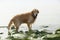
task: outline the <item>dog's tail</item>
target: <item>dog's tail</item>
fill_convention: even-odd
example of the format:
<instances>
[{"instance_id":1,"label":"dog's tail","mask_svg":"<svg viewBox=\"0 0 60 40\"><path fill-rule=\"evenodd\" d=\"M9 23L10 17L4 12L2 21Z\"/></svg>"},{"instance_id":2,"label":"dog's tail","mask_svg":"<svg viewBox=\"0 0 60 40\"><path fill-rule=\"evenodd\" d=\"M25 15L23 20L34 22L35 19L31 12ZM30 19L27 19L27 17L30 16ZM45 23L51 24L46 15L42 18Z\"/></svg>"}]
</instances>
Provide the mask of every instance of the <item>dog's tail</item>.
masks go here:
<instances>
[{"instance_id":1,"label":"dog's tail","mask_svg":"<svg viewBox=\"0 0 60 40\"><path fill-rule=\"evenodd\" d=\"M10 29L10 27L13 21L12 19L9 23L7 28L8 28L9 31Z\"/></svg>"}]
</instances>

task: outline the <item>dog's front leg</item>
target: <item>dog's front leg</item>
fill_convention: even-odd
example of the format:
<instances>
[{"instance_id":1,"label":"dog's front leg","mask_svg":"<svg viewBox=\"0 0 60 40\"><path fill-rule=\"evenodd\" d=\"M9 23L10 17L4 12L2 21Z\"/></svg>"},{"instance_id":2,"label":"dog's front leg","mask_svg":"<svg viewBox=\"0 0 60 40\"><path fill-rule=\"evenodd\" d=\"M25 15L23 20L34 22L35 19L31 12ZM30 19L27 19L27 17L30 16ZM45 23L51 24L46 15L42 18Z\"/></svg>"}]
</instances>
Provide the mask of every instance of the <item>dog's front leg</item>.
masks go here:
<instances>
[{"instance_id":1,"label":"dog's front leg","mask_svg":"<svg viewBox=\"0 0 60 40\"><path fill-rule=\"evenodd\" d=\"M27 25L29 29L29 31L33 30L30 28L32 28L32 24L27 24Z\"/></svg>"}]
</instances>

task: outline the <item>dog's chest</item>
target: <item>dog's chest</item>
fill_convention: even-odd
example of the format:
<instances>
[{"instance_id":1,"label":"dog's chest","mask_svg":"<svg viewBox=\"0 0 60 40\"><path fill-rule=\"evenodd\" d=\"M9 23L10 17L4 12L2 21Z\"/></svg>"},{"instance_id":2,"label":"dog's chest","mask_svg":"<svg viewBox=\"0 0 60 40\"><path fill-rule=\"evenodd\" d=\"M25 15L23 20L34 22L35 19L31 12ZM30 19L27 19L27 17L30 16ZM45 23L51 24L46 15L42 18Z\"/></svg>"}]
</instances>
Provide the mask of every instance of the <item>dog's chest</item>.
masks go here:
<instances>
[{"instance_id":1,"label":"dog's chest","mask_svg":"<svg viewBox=\"0 0 60 40\"><path fill-rule=\"evenodd\" d=\"M34 21L33 17L29 17L28 19L28 23L33 23Z\"/></svg>"}]
</instances>

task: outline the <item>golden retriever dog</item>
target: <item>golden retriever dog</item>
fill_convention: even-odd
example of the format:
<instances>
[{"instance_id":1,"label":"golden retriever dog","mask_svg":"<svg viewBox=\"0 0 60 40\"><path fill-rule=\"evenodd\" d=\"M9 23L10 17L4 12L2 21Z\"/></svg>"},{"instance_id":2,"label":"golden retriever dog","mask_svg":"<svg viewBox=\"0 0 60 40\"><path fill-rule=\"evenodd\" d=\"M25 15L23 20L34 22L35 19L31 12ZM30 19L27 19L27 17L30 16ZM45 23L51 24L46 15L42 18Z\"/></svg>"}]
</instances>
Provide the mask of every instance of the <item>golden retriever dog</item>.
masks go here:
<instances>
[{"instance_id":1,"label":"golden retriever dog","mask_svg":"<svg viewBox=\"0 0 60 40\"><path fill-rule=\"evenodd\" d=\"M39 12L39 10L38 9L34 9L30 12L29 12L22 14L17 15L13 17L10 21L8 25L8 32L11 28L11 25L14 24L15 29L16 27L16 32L18 32L19 26L24 23L26 23L30 31L32 26L32 25L37 17L37 16Z\"/></svg>"}]
</instances>

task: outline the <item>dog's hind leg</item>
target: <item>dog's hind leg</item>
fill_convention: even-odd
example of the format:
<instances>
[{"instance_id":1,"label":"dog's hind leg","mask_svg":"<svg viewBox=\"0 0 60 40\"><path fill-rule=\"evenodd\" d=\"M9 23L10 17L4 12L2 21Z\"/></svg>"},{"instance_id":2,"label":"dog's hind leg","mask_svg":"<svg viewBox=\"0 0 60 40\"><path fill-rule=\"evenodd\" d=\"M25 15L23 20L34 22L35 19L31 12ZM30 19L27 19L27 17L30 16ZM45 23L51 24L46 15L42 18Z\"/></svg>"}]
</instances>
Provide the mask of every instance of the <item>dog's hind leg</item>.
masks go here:
<instances>
[{"instance_id":1,"label":"dog's hind leg","mask_svg":"<svg viewBox=\"0 0 60 40\"><path fill-rule=\"evenodd\" d=\"M14 22L14 24L16 28L16 32L18 32L19 26L22 24L19 22Z\"/></svg>"}]
</instances>

